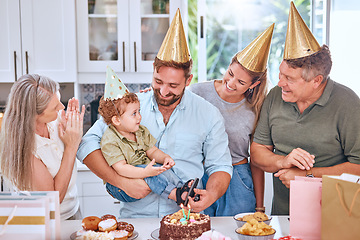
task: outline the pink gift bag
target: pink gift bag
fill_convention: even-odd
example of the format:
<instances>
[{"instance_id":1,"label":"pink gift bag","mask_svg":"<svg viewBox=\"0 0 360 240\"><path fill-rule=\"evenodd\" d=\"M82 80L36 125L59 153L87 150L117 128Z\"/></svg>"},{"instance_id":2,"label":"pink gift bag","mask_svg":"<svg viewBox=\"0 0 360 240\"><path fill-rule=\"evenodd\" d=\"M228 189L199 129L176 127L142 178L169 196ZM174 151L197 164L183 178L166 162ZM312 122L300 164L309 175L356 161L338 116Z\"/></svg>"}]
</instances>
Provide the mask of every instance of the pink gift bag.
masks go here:
<instances>
[{"instance_id":1,"label":"pink gift bag","mask_svg":"<svg viewBox=\"0 0 360 240\"><path fill-rule=\"evenodd\" d=\"M294 180L290 181L290 207L289 211L290 217L290 235L305 240L321 240L321 206L322 184L322 179L318 178L302 177L296 176Z\"/></svg>"}]
</instances>

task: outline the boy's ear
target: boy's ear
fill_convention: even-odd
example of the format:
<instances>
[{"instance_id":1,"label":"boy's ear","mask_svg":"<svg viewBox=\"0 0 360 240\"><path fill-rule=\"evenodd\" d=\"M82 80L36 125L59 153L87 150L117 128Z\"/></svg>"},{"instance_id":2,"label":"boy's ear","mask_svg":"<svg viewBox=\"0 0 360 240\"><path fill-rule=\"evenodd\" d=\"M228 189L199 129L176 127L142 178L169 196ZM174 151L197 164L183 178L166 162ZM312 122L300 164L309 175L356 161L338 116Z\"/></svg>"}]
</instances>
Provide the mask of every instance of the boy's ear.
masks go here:
<instances>
[{"instance_id":1,"label":"boy's ear","mask_svg":"<svg viewBox=\"0 0 360 240\"><path fill-rule=\"evenodd\" d=\"M120 125L121 122L118 116L114 115L111 119L113 124L116 125Z\"/></svg>"}]
</instances>

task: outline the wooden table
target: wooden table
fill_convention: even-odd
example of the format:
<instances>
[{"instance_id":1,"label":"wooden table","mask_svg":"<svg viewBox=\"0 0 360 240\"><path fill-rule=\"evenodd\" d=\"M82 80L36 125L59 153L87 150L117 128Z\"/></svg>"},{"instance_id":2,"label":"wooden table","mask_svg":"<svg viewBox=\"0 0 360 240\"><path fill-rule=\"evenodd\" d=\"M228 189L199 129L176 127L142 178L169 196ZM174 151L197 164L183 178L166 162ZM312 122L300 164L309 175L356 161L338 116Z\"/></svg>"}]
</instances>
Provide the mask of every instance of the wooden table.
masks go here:
<instances>
[{"instance_id":1,"label":"wooden table","mask_svg":"<svg viewBox=\"0 0 360 240\"><path fill-rule=\"evenodd\" d=\"M136 240L144 240L153 239L151 235L154 231L160 227L160 218L134 218L132 219L120 219L123 221L133 224L135 229L138 233ZM233 217L211 217L211 228L234 240L238 239L235 229L238 228ZM270 224L276 231L275 238L289 235L289 223L288 216L273 216ZM70 239L70 235L80 229L81 229L81 220L69 220L61 222L61 239L67 240Z\"/></svg>"}]
</instances>

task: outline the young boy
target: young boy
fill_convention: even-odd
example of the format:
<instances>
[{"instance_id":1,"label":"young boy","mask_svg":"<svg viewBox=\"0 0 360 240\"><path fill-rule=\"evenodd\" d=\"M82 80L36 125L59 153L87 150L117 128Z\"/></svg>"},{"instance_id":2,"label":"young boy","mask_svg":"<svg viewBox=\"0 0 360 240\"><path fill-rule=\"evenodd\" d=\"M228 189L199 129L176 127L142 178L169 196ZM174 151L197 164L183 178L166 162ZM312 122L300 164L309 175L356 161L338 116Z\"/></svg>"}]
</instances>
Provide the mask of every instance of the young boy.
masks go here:
<instances>
[{"instance_id":1,"label":"young boy","mask_svg":"<svg viewBox=\"0 0 360 240\"><path fill-rule=\"evenodd\" d=\"M167 198L175 200L179 204L183 202L181 194L189 190L188 182L177 191L178 186L184 185L180 179L170 168L175 165L174 160L155 146L156 140L145 126L140 125L141 120L140 109L140 103L136 94L130 93L126 87L111 69L108 66L104 97L100 98L99 107L99 112L105 121L109 126L105 132L100 143L102 152L104 157L108 163L119 175L130 178L143 178L153 192ZM138 200L129 196L122 190L106 182L106 189L113 197L124 202L132 202ZM163 165L155 164L158 163Z\"/></svg>"}]
</instances>

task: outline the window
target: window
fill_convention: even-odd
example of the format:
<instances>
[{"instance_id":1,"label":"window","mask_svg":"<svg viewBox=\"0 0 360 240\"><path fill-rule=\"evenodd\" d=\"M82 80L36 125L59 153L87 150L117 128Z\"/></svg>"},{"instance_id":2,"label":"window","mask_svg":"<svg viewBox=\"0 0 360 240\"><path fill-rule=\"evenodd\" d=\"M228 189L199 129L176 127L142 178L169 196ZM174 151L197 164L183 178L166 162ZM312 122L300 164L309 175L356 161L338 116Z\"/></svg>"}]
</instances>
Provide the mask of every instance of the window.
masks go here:
<instances>
[{"instance_id":1,"label":"window","mask_svg":"<svg viewBox=\"0 0 360 240\"><path fill-rule=\"evenodd\" d=\"M268 65L269 69L270 88L278 83L278 69L282 59L290 4L291 0L189 0L189 39L190 51L194 60L194 70L196 81L203 81L215 79L221 79L227 68L234 54L246 47L255 38L274 22L275 26L271 47ZM326 42L326 0L295 0L294 3L300 14L308 26L312 25L313 33L321 45ZM194 29L194 7L196 8L197 3L197 25ZM197 42L193 39L196 34L197 32ZM194 48L193 44L198 44L198 48Z\"/></svg>"}]
</instances>

